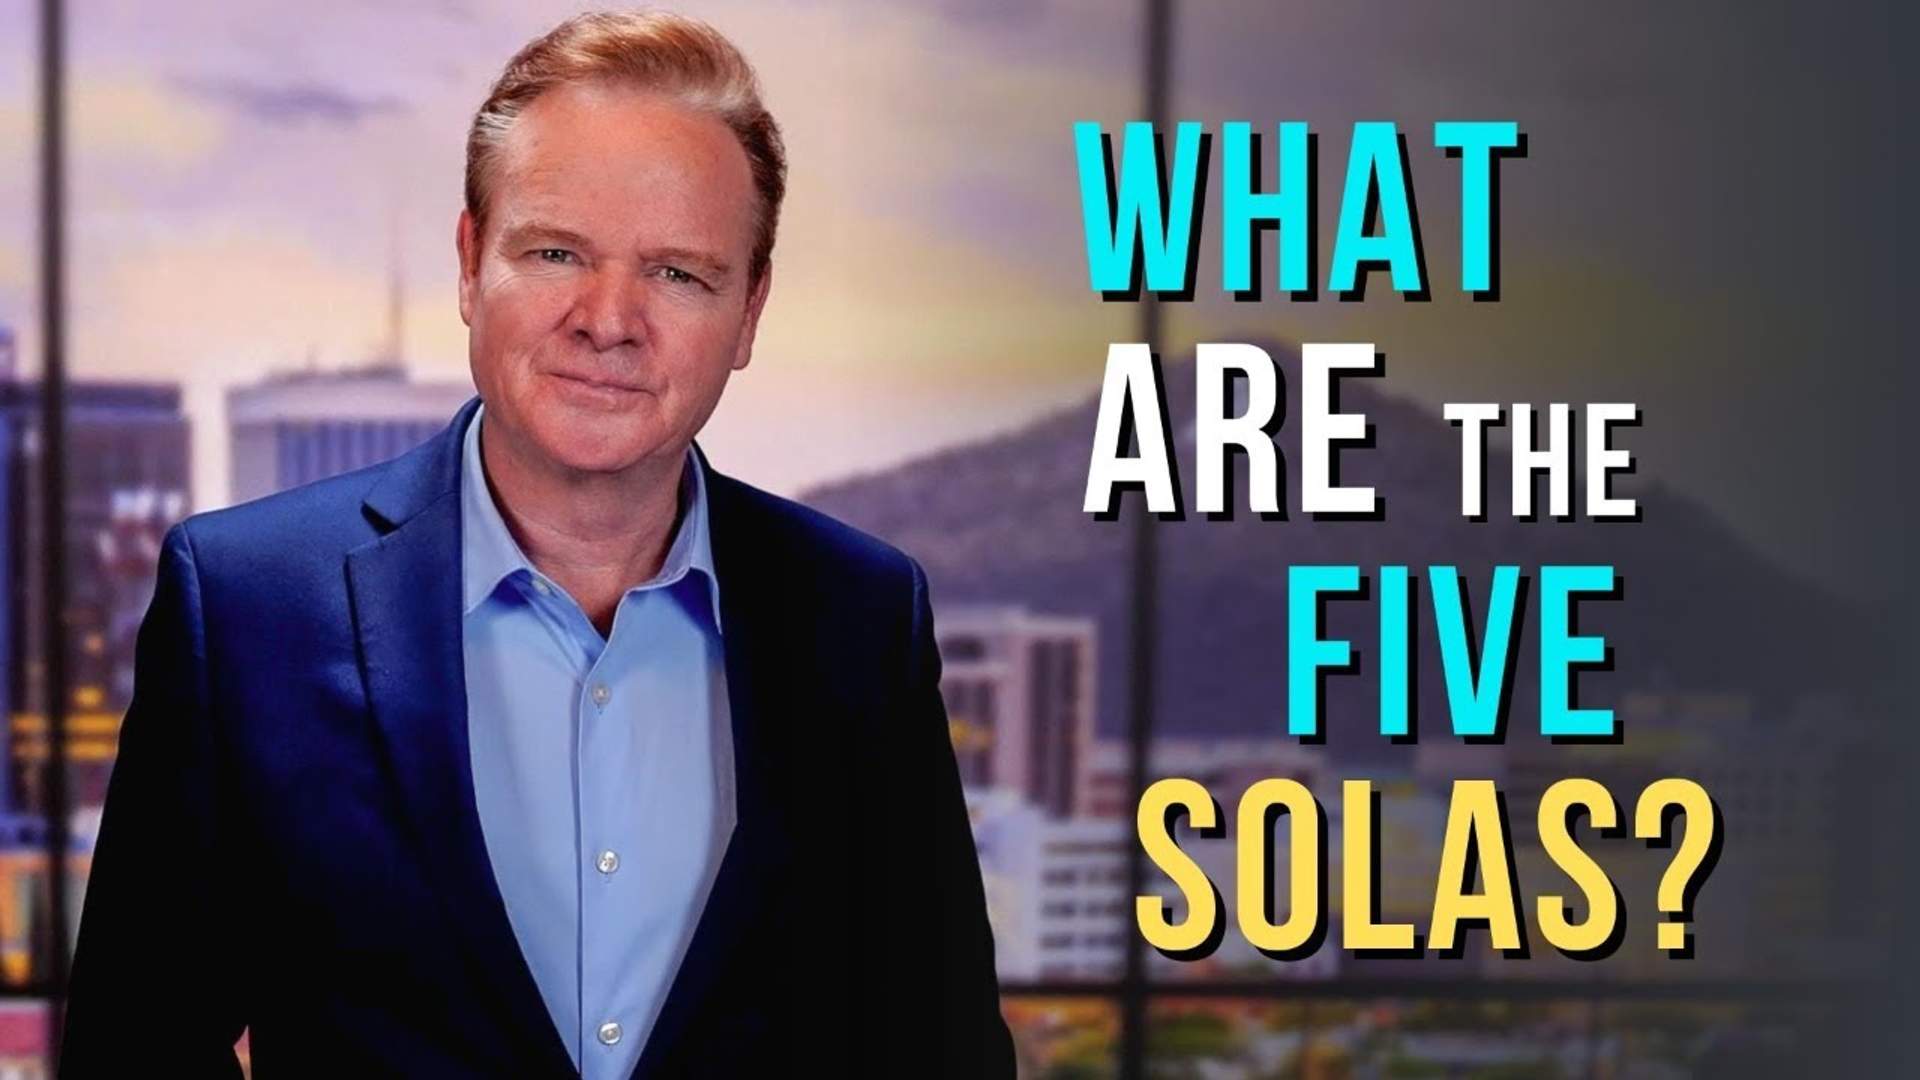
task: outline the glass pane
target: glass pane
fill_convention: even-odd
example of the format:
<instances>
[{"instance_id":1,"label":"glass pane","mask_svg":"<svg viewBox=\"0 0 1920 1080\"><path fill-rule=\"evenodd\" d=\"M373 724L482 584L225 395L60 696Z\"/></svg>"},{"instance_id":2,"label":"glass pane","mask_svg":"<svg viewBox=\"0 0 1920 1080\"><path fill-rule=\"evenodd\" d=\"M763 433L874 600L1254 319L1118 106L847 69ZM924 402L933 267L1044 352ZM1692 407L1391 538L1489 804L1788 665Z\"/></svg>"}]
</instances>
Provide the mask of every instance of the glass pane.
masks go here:
<instances>
[{"instance_id":1,"label":"glass pane","mask_svg":"<svg viewBox=\"0 0 1920 1080\"><path fill-rule=\"evenodd\" d=\"M1102 1080L1118 1075L1116 1055L1119 1039L1119 1011L1111 1000L1090 998L1043 997L1009 994L1003 1001L1003 1012L1014 1037L1019 1058L1019 1075L1026 1080Z\"/></svg>"},{"instance_id":2,"label":"glass pane","mask_svg":"<svg viewBox=\"0 0 1920 1080\"><path fill-rule=\"evenodd\" d=\"M1221 804L1227 836L1178 838L1224 894L1224 941L1201 960L1151 959L1155 976L1288 996L1420 982L1526 995L1563 981L1666 994L1696 986L1810 987L1808 1008L1765 1011L1766 1037L1726 1036L1745 1046L1782 1046L1778 1074L1793 1075L1794 1046L1816 1045L1826 1003L1886 975L1895 878L1849 823L1889 814L1897 770L1889 765L1892 657L1853 646L1860 625L1905 621L1887 577L1899 564L1893 401L1864 406L1842 384L1895 382L1891 244L1880 205L1848 196L1844 180L1800 160L1755 179L1750 150L1779 116L1840 117L1858 139L1891 120L1893 70L1885 55L1855 63L1860 23L1834 24L1807 15L1741 28L1696 10L1653 33L1571 9L1404 11L1366 4L1312 15L1265 4L1179 6L1173 116L1265 128L1298 119L1317 132L1317 300L1277 296L1274 233L1256 233L1266 294L1247 304L1224 295L1218 225L1202 232L1194 301L1168 303L1167 402L1189 479L1196 345L1252 341L1278 363L1283 522L1249 514L1241 461L1231 522L1190 516L1161 526L1156 729L1151 776L1199 779ZM1532 901L1567 882L1545 853L1536 808L1558 778L1595 777L1612 790L1626 817L1651 780L1691 776L1712 793L1726 843L1692 911L1696 949L1682 962L1654 949L1655 895L1673 850L1599 840L1599 858L1629 909L1621 944L1600 957L1563 955L1540 938ZM1649 422L1627 433L1640 466L1614 489L1642 501L1643 523L1515 522L1507 469L1513 439L1493 438L1488 524L1465 523L1457 510L1459 438L1438 414L1443 401L1636 401ZM1341 889L1352 815L1341 781L1372 779L1374 915L1427 930L1455 779L1495 780L1531 949L1501 956L1477 928L1459 956L1355 956L1340 947L1355 901ZM1326 942L1302 957L1263 956L1238 934L1234 810L1248 785L1271 776L1303 781L1325 811ZM1353 121L1386 118L1409 138L1431 299L1401 301L1378 274L1364 304L1336 301L1325 281ZM1453 736L1425 564L1457 567L1470 629L1486 626L1494 566L1516 562L1533 577L1507 691L1504 745L1467 743ZM1376 484L1392 506L1384 522L1312 520L1300 513L1300 343L1364 341L1385 353L1384 377L1347 380L1335 407L1369 414L1376 434L1346 454L1344 482ZM1580 677L1579 706L1613 708L1627 736L1620 743L1565 747L1540 738L1539 566L1614 564L1626 583L1617 599L1588 605L1580 627L1606 635L1613 657ZM1435 120L1511 116L1533 135L1530 156L1502 164L1499 302L1462 296L1458 166L1425 144ZM1371 588L1328 609L1323 636L1355 643L1359 664L1327 679L1324 742L1286 737L1288 567L1351 563ZM1382 738L1381 566L1417 572L1409 694L1418 740ZM1771 201L1808 199L1827 209L1766 239L1822 262L1836 252L1876 268L1858 292L1827 280L1809 304L1747 226ZM1508 1040L1503 1067L1534 1075L1524 1042L1552 1021L1494 1008L1465 1051ZM1392 1061L1336 1045L1349 1065L1297 1066L1306 1075L1375 1074ZM1794 433L1747 456L1726 446L1773 431ZM1236 1028L1207 1019L1179 1038L1224 1039ZM1285 870L1274 870L1273 920L1286 917ZM1639 74L1630 93L1610 80L1625 55ZM1612 1045L1629 1043L1643 1014L1625 1013ZM1203 223L1222 220L1217 185L1208 185ZM1837 354L1848 357L1842 383L1821 373ZM1813 487L1820 509L1782 498ZM1088 760L1121 758L1117 739ZM1711 1004L1669 1015L1718 1017Z\"/></svg>"},{"instance_id":3,"label":"glass pane","mask_svg":"<svg viewBox=\"0 0 1920 1080\"><path fill-rule=\"evenodd\" d=\"M1130 116L1139 98L1140 17L1136 9L895 7L844 11L850 41L885 43L847 72L789 98L804 111L798 134L833 146L811 179L795 183L807 217L792 241L804 280L769 340L779 361L762 378L742 380L712 426L714 445L759 468L759 455L778 448L766 477L790 473L804 501L894 543L921 561L929 573L950 729L972 809L1003 985L1069 984L1118 978L1125 954L1124 877L1132 824L1092 805L1113 796L1089 785L1093 749L1125 716L1126 527L1082 514L1087 439L1108 341L1134 336L1136 313L1087 290L1077 193L1072 181L1072 122L1091 118L1111 127ZM809 403L805 424L780 418L797 394ZM852 139L864 124L881 137Z\"/></svg>"},{"instance_id":4,"label":"glass pane","mask_svg":"<svg viewBox=\"0 0 1920 1080\"><path fill-rule=\"evenodd\" d=\"M1076 191L1069 179L1073 120L1123 121L1137 99L1137 18L1129 11L835 3L791 8L723 3L702 8L757 64L793 160L772 297L756 341L757 363L737 376L701 440L719 469L811 503L903 546L929 569L948 670L953 729L976 812L1006 982L1113 977L1122 945L1118 870L1127 830L1080 813L1081 775L1096 728L1116 718L1125 591L1119 530L1079 514L1085 434L1051 415L1095 393L1107 342L1131 334L1134 313L1086 291ZM125 698L132 630L151 593L155 538L183 513L220 507L394 456L437 431L471 393L452 248L466 124L510 52L577 4L366 6L319 17L292 3L153 14L115 0L75 0L73 420L77 706L88 723L71 768L81 811L94 810ZM1090 1006L1026 1007L1046 1059L1077 1069L1099 1057L1078 1033ZM1062 550L1078 551L1072 580L1053 573Z\"/></svg>"},{"instance_id":5,"label":"glass pane","mask_svg":"<svg viewBox=\"0 0 1920 1080\"><path fill-rule=\"evenodd\" d=\"M37 576L39 538L44 519L40 482L41 448L37 377L42 347L37 201L40 124L35 52L38 30L34 4L21 0L0 1L0 577L6 581L0 604L0 696L4 696L7 758L0 765L0 986L13 993L45 980L52 943L44 805L37 796L45 775L48 748L42 683L45 677L44 608ZM0 1061L36 1062L46 1040L46 1014L39 1003L14 1001L0 1013Z\"/></svg>"},{"instance_id":6,"label":"glass pane","mask_svg":"<svg viewBox=\"0 0 1920 1080\"><path fill-rule=\"evenodd\" d=\"M1637 988L1720 980L1795 985L1887 975L1894 881L1858 826L1891 808L1890 656L1858 644L1861 627L1907 621L1886 581L1901 574L1894 507L1897 405L1856 389L1894 383L1894 245L1884 227L1890 180L1875 179L1870 197L1804 158L1760 166L1767 131L1782 123L1843 128L1820 138L1863 139L1892 119L1892 61L1856 49L1873 20L1833 22L1806 10L1754 25L1713 7L1666 12L1654 27L1571 6L1419 8L1359 3L1306 15L1294 5L1180 4L1172 113L1215 132L1194 301L1169 304L1168 405L1178 431L1196 405L1193 349L1203 342L1254 342L1278 365L1282 521L1248 513L1246 461L1238 465L1232 521L1190 518L1162 527L1161 659L1152 775L1200 779L1225 812L1227 837L1186 840L1229 906L1225 941L1208 959L1163 966L1173 979L1342 985L1417 978L1480 986L1574 980ZM1540 935L1535 898L1574 890L1543 849L1537 812L1543 792L1566 776L1601 781L1629 821L1641 792L1663 775L1694 778L1716 799L1725 844L1693 907L1693 958L1672 960L1655 949L1656 891L1675 851L1577 832L1614 882L1627 915L1622 942L1599 959L1564 956ZM1497 954L1485 929L1468 930L1464 957L1357 957L1340 946L1355 900L1342 891L1345 779L1374 781L1379 916L1429 931L1454 780L1493 779L1500 789L1530 950L1524 957ZM1326 814L1328 939L1308 959L1274 960L1249 947L1235 924L1234 810L1245 787L1264 776L1303 780ZM1278 292L1276 231L1255 232L1263 293L1243 303L1222 288L1221 123L1233 119L1262 130L1260 190L1275 188L1278 123L1303 120L1316 136L1312 299ZM1585 448L1574 450L1571 521L1516 519L1512 479L1515 403L1637 402L1645 423L1614 432L1636 463L1611 489L1640 503L1639 522L1595 522L1584 502ZM1378 269L1359 303L1336 298L1328 280L1355 122L1389 119L1403 136L1430 297L1403 300ZM1381 374L1342 378L1336 408L1369 416L1373 437L1341 452L1338 484L1373 485L1385 500L1384 520L1318 520L1301 512L1301 343L1366 342L1385 356ZM1569 746L1541 738L1542 566L1610 564L1623 581L1618 597L1579 604L1579 632L1605 635L1610 661L1578 675L1576 705L1615 710L1621 741ZM1455 736L1429 565L1458 568L1470 642L1485 631L1501 564L1523 571L1499 746ZM1434 122L1515 118L1529 137L1527 155L1499 162L1499 295L1486 303L1462 291L1461 164L1434 146ZM1321 636L1353 643L1357 666L1325 676L1324 743L1288 737L1288 571L1307 564L1354 565L1369 589L1327 601ZM1410 704L1416 740L1383 737L1382 566L1412 568ZM1509 420L1488 447L1485 522L1460 514L1461 433L1440 414L1446 402L1497 402ZM1780 272L1802 255L1822 265L1867 264L1858 289ZM1819 206L1818 217L1756 232L1752 223L1784 204ZM1274 888L1285 890L1287 846L1282 833Z\"/></svg>"}]
</instances>

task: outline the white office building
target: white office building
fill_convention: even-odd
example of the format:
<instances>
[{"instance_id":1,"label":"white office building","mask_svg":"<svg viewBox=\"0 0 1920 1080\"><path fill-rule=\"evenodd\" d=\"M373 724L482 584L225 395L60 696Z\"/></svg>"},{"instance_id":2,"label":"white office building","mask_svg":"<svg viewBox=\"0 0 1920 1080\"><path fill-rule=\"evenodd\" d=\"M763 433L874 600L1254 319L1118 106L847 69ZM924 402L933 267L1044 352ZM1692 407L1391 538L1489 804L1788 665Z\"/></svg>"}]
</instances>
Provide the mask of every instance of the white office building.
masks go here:
<instances>
[{"instance_id":1,"label":"white office building","mask_svg":"<svg viewBox=\"0 0 1920 1080\"><path fill-rule=\"evenodd\" d=\"M469 379L423 382L412 381L398 363L380 362L369 366L330 372L295 372L271 376L261 382L230 388L226 399L231 452L231 499L238 503L397 457L443 429L474 391Z\"/></svg>"}]
</instances>

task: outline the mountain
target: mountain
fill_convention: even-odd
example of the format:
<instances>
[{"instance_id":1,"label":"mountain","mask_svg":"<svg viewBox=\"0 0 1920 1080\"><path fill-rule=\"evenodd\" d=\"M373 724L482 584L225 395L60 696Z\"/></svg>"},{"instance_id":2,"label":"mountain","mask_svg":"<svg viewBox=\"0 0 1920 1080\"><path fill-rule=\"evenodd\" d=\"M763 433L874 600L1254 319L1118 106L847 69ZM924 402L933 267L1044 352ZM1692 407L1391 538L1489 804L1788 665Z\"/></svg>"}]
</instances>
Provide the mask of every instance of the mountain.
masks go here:
<instances>
[{"instance_id":1,"label":"mountain","mask_svg":"<svg viewBox=\"0 0 1920 1080\"><path fill-rule=\"evenodd\" d=\"M1576 607L1578 632L1607 637L1615 663L1579 676L1579 705L1606 705L1631 691L1731 691L1753 695L1762 713L1790 695L1846 682L1861 666L1848 634L1861 631L1840 604L1764 559L1697 503L1639 474L1614 477L1613 494L1636 497L1643 513L1639 522L1592 522L1580 517L1581 477L1574 478L1575 521L1514 521L1509 514L1508 454L1489 447L1486 522L1470 522L1459 515L1460 433L1433 410L1380 392L1377 379L1346 377L1339 382L1338 409L1368 414L1376 445L1341 451L1342 483L1374 485L1386 501L1383 521L1315 521L1298 510L1298 352L1293 346L1265 343L1281 371L1284 423L1274 435L1284 460L1286 518L1268 521L1245 512L1245 463L1237 469L1239 512L1229 521L1194 515L1158 524L1161 568L1157 732L1218 735L1272 733L1285 729L1286 571L1289 564L1352 563L1377 587L1378 565L1415 567L1416 715L1422 739L1450 738L1424 565L1456 564L1463 575L1477 638L1495 564L1517 564L1532 581L1515 635L1515 680L1508 731L1515 737L1537 729L1538 580L1542 564L1612 563L1624 582L1618 600L1584 599ZM1144 504L1137 491L1123 498L1120 520L1101 521L1081 511L1098 402L1092 398L1008 433L810 491L805 502L907 549L928 568L935 605L1014 602L1042 612L1090 614L1099 621L1098 727L1106 735L1125 729L1131 516ZM1353 640L1361 669L1327 679L1329 744L1360 751L1380 745L1372 664L1378 615L1372 601L1339 599L1327 604L1326 634ZM1193 365L1184 359L1165 366L1165 387L1186 506L1192 504ZM1633 449L1631 428L1614 428L1614 446Z\"/></svg>"}]
</instances>

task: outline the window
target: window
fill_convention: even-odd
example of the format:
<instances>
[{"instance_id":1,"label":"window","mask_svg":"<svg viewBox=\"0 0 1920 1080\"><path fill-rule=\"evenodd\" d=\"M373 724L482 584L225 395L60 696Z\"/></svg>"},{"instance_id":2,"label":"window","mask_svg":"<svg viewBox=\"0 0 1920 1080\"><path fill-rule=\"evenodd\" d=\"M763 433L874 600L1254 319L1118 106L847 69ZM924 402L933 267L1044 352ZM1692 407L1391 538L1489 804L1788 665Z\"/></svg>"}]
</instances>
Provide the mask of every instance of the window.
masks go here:
<instances>
[{"instance_id":1,"label":"window","mask_svg":"<svg viewBox=\"0 0 1920 1080\"><path fill-rule=\"evenodd\" d=\"M1202 777L1223 805L1261 776L1292 776L1324 792L1343 772L1344 737L1311 754L1273 752L1281 636L1247 611L1284 609L1272 584L1300 551L1372 551L1364 524L1145 522L1132 498L1112 523L1077 513L1091 418L1062 435L1060 407L1085 407L1098 380L1070 386L1110 341L1145 340L1176 366L1198 341L1283 336L1371 334L1429 379L1464 370L1475 387L1513 378L1514 341L1550 362L1525 367L1526 386L1557 393L1553 371L1653 369L1670 409L1717 437L1756 430L1825 385L1855 390L1820 409L1849 417L1881 397L1809 363L1767 413L1713 412L1705 379L1647 341L1759 382L1760 356L1896 355L1845 302L1890 274L1858 273L1788 294L1751 275L1698 288L1764 237L1821 249L1821 265L1879 268L1795 230L1841 223L1874 173L1767 158L1781 130L1822 130L1832 145L1877 145L1902 94L1873 92L1876 30L1854 18L1666 19L1658 31L1542 5L1492 21L1365 3L1315 10L1246 1L1101 5L854 5L843 1L731 16L797 149L811 138L782 236L832 239L786 259L756 347L776 358L741 376L760 404L722 404L711 431L760 471L753 478L902 545L929 568L959 774L981 803L975 825L1000 927L1006 1014L1039 1075L1624 1075L1754 1071L1733 1055L1759 1045L1801 1074L1818 1069L1823 1005L1782 1006L1805 956L1867 955L1892 924L1873 907L1773 934L1769 918L1897 883L1874 833L1829 823L1890 819L1865 776L1888 759L1864 741L1831 760L1786 752L1854 728L1849 701L1810 705L1804 725L1772 690L1635 686L1648 728L1694 716L1717 751L1715 789L1742 824L1754 889L1716 880L1709 902L1759 896L1747 937L1717 947L1756 966L1685 984L1674 970L1520 967L1349 962L1335 947L1287 964L1231 947L1191 964L1158 957L1132 934L1133 891L1166 891L1133 842L1131 775ZM517 42L579 7L574 3L370 5L342 15L287 0L200 10L88 0L0 3L0 674L7 753L0 765L0 1076L43 1076L65 967L161 534L185 514L263 495L399 455L424 440L471 394L446 242L471 98ZM1530 186L1534 215L1506 233L1543 285L1496 308L1459 304L1234 303L1217 293L1220 147L1215 147L1192 299L1110 304L1086 290L1077 191L1060 181L1073 119L1313 120L1317 143L1319 273L1338 212L1343 120L1481 109L1506 101L1555 127ZM43 219L34 206L39 140L36 88L42 8L66 26L70 144L66 206ZM1418 910L1436 788L1411 768L1390 798L1382 900L1394 914ZM1419 452L1347 458L1361 482L1448 484L1445 427ZM1758 559L1706 528L1685 544L1709 553L1666 591L1656 570L1635 589L1688 598ZM1548 777L1561 766L1518 745L1467 759L1501 775ZM1439 158L1415 177L1430 226L1455 214ZM1909 459L1895 443L1820 461L1831 478ZM1464 330L1511 312L1505 355L1477 361ZM1578 195L1637 219L1569 236ZM50 254L70 299L48 306L38 236L47 227L67 240ZM1377 702L1339 679L1338 722L1363 726ZM1745 742L1770 724L1782 732L1779 761ZM1770 297L1765 318L1739 318L1730 297ZM1619 318L1568 320L1594 294ZM1826 844L1818 859L1766 861L1765 853ZM1232 904L1230 854L1206 865ZM1256 232L1271 292L1274 232ZM883 55L844 32L872 22ZM1191 401L1191 380L1167 387L1176 413ZM427 195L389 178L440 177ZM1676 648L1713 633L1653 638ZM1438 245L1427 273L1450 272Z\"/></svg>"}]
</instances>

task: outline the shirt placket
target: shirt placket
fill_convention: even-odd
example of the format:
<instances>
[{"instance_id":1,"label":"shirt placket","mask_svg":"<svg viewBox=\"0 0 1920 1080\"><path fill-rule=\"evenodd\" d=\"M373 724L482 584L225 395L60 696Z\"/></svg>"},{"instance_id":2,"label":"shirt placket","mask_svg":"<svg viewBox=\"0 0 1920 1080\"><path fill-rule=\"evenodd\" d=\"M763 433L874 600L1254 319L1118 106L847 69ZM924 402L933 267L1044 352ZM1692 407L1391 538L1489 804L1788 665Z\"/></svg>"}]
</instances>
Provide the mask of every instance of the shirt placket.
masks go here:
<instances>
[{"instance_id":1,"label":"shirt placket","mask_svg":"<svg viewBox=\"0 0 1920 1080\"><path fill-rule=\"evenodd\" d=\"M588 1079L619 1076L637 1032L636 1018L629 1016L619 993L620 942L615 938L622 909L632 905L623 897L637 868L628 818L619 812L621 791L638 779L631 775L633 703L620 696L629 660L621 644L620 616L631 600L623 599L605 644L587 667L576 702L579 730L576 770L580 826L578 855L581 940L580 960L582 1075Z\"/></svg>"},{"instance_id":2,"label":"shirt placket","mask_svg":"<svg viewBox=\"0 0 1920 1080\"><path fill-rule=\"evenodd\" d=\"M618 628L618 612L607 639L603 639L582 610L563 590L536 574L530 578L537 612L558 643L571 654L578 677L569 713L574 754L572 791L575 826L575 1002L579 1028L571 1033L581 1074L586 1080L617 1075L615 1062L632 1026L617 1014L605 965L598 962L609 946L608 894L620 871L621 854L630 848L609 830L618 827L608 803L608 786L617 779L617 766L610 766L606 757L621 728L609 718L616 712L614 647Z\"/></svg>"}]
</instances>

